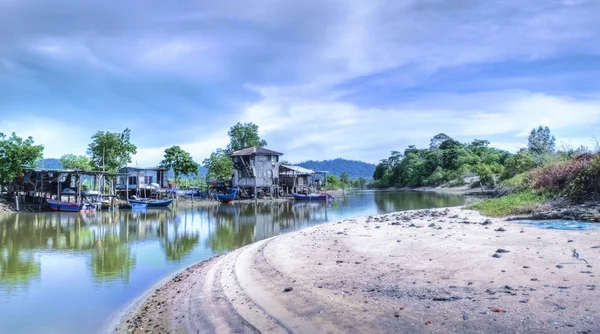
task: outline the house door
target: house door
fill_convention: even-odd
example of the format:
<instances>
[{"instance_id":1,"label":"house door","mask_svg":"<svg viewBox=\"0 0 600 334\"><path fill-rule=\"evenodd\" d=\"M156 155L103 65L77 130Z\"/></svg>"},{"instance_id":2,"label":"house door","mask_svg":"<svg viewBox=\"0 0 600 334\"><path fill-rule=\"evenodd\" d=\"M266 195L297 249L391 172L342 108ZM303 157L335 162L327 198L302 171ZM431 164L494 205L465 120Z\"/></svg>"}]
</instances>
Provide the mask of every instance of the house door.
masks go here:
<instances>
[{"instance_id":1,"label":"house door","mask_svg":"<svg viewBox=\"0 0 600 334\"><path fill-rule=\"evenodd\" d=\"M160 185L161 188L165 187L164 181L163 176L164 178L164 172L162 171L157 171L157 178L156 182Z\"/></svg>"}]
</instances>

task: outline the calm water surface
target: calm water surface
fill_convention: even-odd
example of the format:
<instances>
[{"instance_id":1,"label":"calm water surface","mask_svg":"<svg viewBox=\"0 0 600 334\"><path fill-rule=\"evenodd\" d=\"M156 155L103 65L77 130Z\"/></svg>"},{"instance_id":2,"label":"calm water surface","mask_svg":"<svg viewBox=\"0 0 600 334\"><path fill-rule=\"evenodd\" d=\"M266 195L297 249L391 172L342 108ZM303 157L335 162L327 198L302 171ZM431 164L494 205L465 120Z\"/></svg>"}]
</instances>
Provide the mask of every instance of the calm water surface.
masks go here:
<instances>
[{"instance_id":1,"label":"calm water surface","mask_svg":"<svg viewBox=\"0 0 600 334\"><path fill-rule=\"evenodd\" d=\"M55 213L0 215L0 331L6 333L91 333L106 330L109 323L129 304L159 281L179 270L199 261L271 236L327 222L368 215L404 210L461 205L463 200L461 196L411 192L364 192L351 193L328 207L323 203L300 203L294 202L223 205L182 209L150 210L143 212L120 211L89 214Z\"/></svg>"}]
</instances>

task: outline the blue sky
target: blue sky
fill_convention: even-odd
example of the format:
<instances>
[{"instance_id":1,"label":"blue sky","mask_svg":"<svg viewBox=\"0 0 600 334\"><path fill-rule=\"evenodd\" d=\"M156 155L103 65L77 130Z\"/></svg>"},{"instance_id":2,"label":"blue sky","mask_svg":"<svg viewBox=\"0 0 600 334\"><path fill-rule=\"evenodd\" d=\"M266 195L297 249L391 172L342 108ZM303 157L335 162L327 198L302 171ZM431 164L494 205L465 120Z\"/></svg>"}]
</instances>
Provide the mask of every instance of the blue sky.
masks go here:
<instances>
[{"instance_id":1,"label":"blue sky","mask_svg":"<svg viewBox=\"0 0 600 334\"><path fill-rule=\"evenodd\" d=\"M512 151L526 145L528 130L539 125L548 125L559 141L567 144L592 146L592 137L600 135L600 20L600 0L538 0L520 1L432 0L258 1L225 0L220 2L137 0L123 2L54 0L0 0L0 132L34 137L34 141L45 144L45 157L59 157L65 153L83 154L92 135L99 130L118 132L129 126L138 151L133 164L156 165L166 147L180 145L200 161L228 142L227 129L238 121L257 123L270 148L284 152L287 160L327 159L339 157L375 162L411 144L426 146L432 136L442 131L459 140L490 139L494 145Z\"/></svg>"}]
</instances>

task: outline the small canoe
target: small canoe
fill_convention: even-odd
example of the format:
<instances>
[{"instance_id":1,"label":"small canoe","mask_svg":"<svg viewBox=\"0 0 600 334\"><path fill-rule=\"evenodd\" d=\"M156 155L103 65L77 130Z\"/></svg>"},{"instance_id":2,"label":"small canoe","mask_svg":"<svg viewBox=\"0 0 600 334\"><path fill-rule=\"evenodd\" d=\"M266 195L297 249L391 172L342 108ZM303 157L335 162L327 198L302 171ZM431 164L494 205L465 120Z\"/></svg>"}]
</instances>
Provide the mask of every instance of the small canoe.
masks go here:
<instances>
[{"instance_id":1,"label":"small canoe","mask_svg":"<svg viewBox=\"0 0 600 334\"><path fill-rule=\"evenodd\" d=\"M329 194L322 193L320 194L310 194L306 195L294 193L293 194L295 200L304 201L332 201L335 199Z\"/></svg>"},{"instance_id":2,"label":"small canoe","mask_svg":"<svg viewBox=\"0 0 600 334\"><path fill-rule=\"evenodd\" d=\"M146 204L147 208L158 207L168 207L173 201L173 199L160 200L148 199L139 199L135 200L131 199L129 201L132 207L137 204Z\"/></svg>"},{"instance_id":3,"label":"small canoe","mask_svg":"<svg viewBox=\"0 0 600 334\"><path fill-rule=\"evenodd\" d=\"M65 212L84 212L82 213L94 212L96 211L96 207L90 204L81 204L69 202L60 201L51 199L45 199L52 211Z\"/></svg>"},{"instance_id":4,"label":"small canoe","mask_svg":"<svg viewBox=\"0 0 600 334\"><path fill-rule=\"evenodd\" d=\"M225 194L218 194L216 195L219 201L223 203L232 203L236 197L237 195L238 189L236 188L232 188L234 189L229 188L227 193Z\"/></svg>"}]
</instances>

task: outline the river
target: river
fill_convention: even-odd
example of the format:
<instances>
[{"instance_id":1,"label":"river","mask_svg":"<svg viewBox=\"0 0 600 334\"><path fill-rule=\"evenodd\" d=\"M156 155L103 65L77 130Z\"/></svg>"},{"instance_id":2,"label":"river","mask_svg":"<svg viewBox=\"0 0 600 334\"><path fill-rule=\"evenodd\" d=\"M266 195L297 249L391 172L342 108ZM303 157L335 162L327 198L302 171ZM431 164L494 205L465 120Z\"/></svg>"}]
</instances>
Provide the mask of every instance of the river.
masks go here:
<instances>
[{"instance_id":1,"label":"river","mask_svg":"<svg viewBox=\"0 0 600 334\"><path fill-rule=\"evenodd\" d=\"M462 196L420 192L383 192L361 191L351 193L331 204L287 202L279 203L242 203L175 209L151 210L144 212L120 211L100 212L91 214L53 213L23 213L0 216L0 324L4 333L91 333L107 330L111 321L131 303L158 282L172 274L194 263L268 237L332 221L396 211L462 205Z\"/></svg>"}]
</instances>

